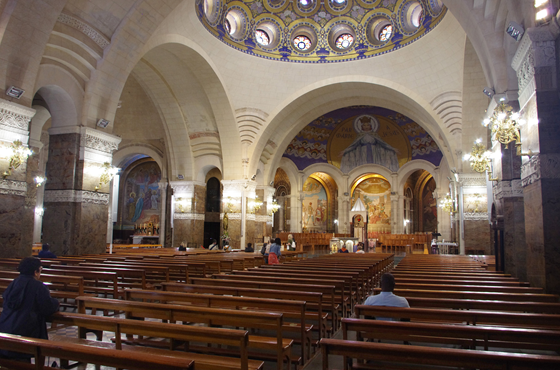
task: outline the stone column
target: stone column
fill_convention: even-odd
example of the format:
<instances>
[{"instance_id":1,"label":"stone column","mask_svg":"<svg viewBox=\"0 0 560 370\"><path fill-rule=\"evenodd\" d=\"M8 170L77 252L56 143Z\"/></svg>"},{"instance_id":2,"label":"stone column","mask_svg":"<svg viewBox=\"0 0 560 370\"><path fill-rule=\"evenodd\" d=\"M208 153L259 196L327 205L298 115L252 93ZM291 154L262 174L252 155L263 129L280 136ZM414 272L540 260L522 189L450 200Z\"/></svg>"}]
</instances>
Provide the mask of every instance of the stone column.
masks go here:
<instances>
[{"instance_id":1,"label":"stone column","mask_svg":"<svg viewBox=\"0 0 560 370\"><path fill-rule=\"evenodd\" d=\"M464 173L459 175L459 181L461 185L461 189L459 202L460 206L459 209L461 220L463 234L462 242L460 245L460 253L464 254L467 248L480 250L484 250L485 253L489 252L491 240L489 218L487 210L487 186L486 181L487 175L478 173Z\"/></svg>"},{"instance_id":2,"label":"stone column","mask_svg":"<svg viewBox=\"0 0 560 370\"><path fill-rule=\"evenodd\" d=\"M275 193L276 189L271 186L258 186L257 189L263 188L264 197L263 212L261 212L260 216L257 216L257 222L259 222L262 229L258 237L267 236L271 235L272 231L272 224L274 215L271 208L273 201L273 197Z\"/></svg>"},{"instance_id":3,"label":"stone column","mask_svg":"<svg viewBox=\"0 0 560 370\"><path fill-rule=\"evenodd\" d=\"M285 229L286 231L284 222L285 216L284 216L286 211L284 206L285 202L285 197L283 196L279 196L277 201L280 207L278 211L279 216L278 217L279 222L276 228L278 230L284 231Z\"/></svg>"},{"instance_id":4,"label":"stone column","mask_svg":"<svg viewBox=\"0 0 560 370\"><path fill-rule=\"evenodd\" d=\"M104 253L106 246L110 183L100 185L103 162L112 163L112 152L118 148L121 138L92 128L73 126L69 127L50 128L49 153L46 172L47 180L45 187L45 214L43 220L43 241L51 244L51 248L55 254L62 255L93 254ZM101 187L96 191L96 185Z\"/></svg>"},{"instance_id":5,"label":"stone column","mask_svg":"<svg viewBox=\"0 0 560 370\"><path fill-rule=\"evenodd\" d=\"M521 173L521 184L523 188L525 233L526 241L526 278L532 285L545 288L547 293L560 294L560 248L558 242L560 238L560 228L557 223L560 218L560 173L559 166L560 158L560 101L558 88L557 53L557 38L560 33L557 16L548 26L527 29L512 62L512 66L517 73L519 92L519 104L521 108L521 115L527 124L521 126L522 152L532 151L535 155L530 158L524 157Z\"/></svg>"},{"instance_id":6,"label":"stone column","mask_svg":"<svg viewBox=\"0 0 560 370\"><path fill-rule=\"evenodd\" d=\"M390 195L391 203L391 233L393 234L397 234L399 229L398 228L397 223L398 213L397 208L398 210L398 205L399 195L394 192L391 192L391 197Z\"/></svg>"},{"instance_id":7,"label":"stone column","mask_svg":"<svg viewBox=\"0 0 560 370\"><path fill-rule=\"evenodd\" d=\"M290 223L286 231L298 233L302 232L302 206L303 196L299 194L292 194L289 196L290 200ZM294 190L292 187L292 191Z\"/></svg>"},{"instance_id":8,"label":"stone column","mask_svg":"<svg viewBox=\"0 0 560 370\"><path fill-rule=\"evenodd\" d=\"M0 231L0 257L21 257L30 256L33 239L33 229L35 214L34 210L36 203L36 190L32 174L37 168L38 156L34 155L24 160L19 167L0 179L0 223L2 227ZM36 110L0 98L0 149L3 154L0 158L0 174L8 171L11 153L9 149L13 142L18 140L27 148L29 141L29 124Z\"/></svg>"},{"instance_id":9,"label":"stone column","mask_svg":"<svg viewBox=\"0 0 560 370\"><path fill-rule=\"evenodd\" d=\"M234 248L240 248L245 245L246 224L246 208L248 189L251 183L252 194L254 198L254 191L256 187L256 183L248 180L222 180L223 190L222 199L224 202L223 206L226 207L226 199L230 200L232 205L231 212L228 212L228 232L230 239L230 245ZM223 228L224 212L222 212L220 216L222 223L221 231L223 235ZM252 220L254 221L254 215L251 216Z\"/></svg>"},{"instance_id":10,"label":"stone column","mask_svg":"<svg viewBox=\"0 0 560 370\"><path fill-rule=\"evenodd\" d=\"M339 218L338 233L350 233L349 226L349 221L350 201L350 197L348 193L344 193L344 195L338 198L339 202L338 203L339 210L338 211Z\"/></svg>"},{"instance_id":11,"label":"stone column","mask_svg":"<svg viewBox=\"0 0 560 370\"><path fill-rule=\"evenodd\" d=\"M167 209L167 201L166 203L167 195L167 189L168 183L167 179L162 178L158 184L158 187L160 191L162 201L161 204L161 209L159 229L159 242L162 246L167 247L166 242L166 227L167 221L166 217Z\"/></svg>"},{"instance_id":12,"label":"stone column","mask_svg":"<svg viewBox=\"0 0 560 370\"><path fill-rule=\"evenodd\" d=\"M170 181L169 184L173 190L172 201L172 221L173 236L172 247L178 247L183 241L187 243L189 247L197 247L203 244L205 212L204 213L205 184L200 182L190 181ZM161 188L167 185L162 181L158 186ZM160 224L160 232L164 226ZM162 205L162 213L164 208ZM165 220L164 216L161 220Z\"/></svg>"}]
</instances>

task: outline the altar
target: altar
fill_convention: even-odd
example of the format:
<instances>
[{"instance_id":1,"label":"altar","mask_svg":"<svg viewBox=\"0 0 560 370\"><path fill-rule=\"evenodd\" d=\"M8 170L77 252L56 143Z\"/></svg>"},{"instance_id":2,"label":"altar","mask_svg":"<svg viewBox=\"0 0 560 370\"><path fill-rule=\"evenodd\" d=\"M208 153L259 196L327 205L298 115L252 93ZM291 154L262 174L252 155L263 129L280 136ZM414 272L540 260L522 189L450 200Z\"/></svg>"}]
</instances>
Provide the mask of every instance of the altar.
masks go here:
<instances>
[{"instance_id":1,"label":"altar","mask_svg":"<svg viewBox=\"0 0 560 370\"><path fill-rule=\"evenodd\" d=\"M142 235L133 235L131 236L132 240L132 244L158 244L159 238L158 234L154 236Z\"/></svg>"},{"instance_id":2,"label":"altar","mask_svg":"<svg viewBox=\"0 0 560 370\"><path fill-rule=\"evenodd\" d=\"M349 252L350 253L354 253L354 245L357 245L358 241L359 241L357 237L336 237L330 239L330 249L331 253L336 253L344 244Z\"/></svg>"}]
</instances>

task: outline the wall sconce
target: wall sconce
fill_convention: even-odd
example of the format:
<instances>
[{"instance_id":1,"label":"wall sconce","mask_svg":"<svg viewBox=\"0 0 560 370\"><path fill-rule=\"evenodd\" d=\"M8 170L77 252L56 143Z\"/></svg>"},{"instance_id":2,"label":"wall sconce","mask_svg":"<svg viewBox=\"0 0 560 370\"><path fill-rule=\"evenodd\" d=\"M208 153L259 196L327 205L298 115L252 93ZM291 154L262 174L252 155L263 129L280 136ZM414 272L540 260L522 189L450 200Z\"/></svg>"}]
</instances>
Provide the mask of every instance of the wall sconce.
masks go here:
<instances>
[{"instance_id":1,"label":"wall sconce","mask_svg":"<svg viewBox=\"0 0 560 370\"><path fill-rule=\"evenodd\" d=\"M447 193L446 197L440 200L440 202L439 207L443 209L442 210L452 214L456 212L455 209L455 202L453 198L451 197L449 193Z\"/></svg>"},{"instance_id":2,"label":"wall sconce","mask_svg":"<svg viewBox=\"0 0 560 370\"><path fill-rule=\"evenodd\" d=\"M39 187L45 183L47 179L46 177L38 176L37 175L34 179L35 183L36 183L36 187Z\"/></svg>"},{"instance_id":3,"label":"wall sconce","mask_svg":"<svg viewBox=\"0 0 560 370\"><path fill-rule=\"evenodd\" d=\"M109 162L104 162L101 168L103 172L102 173L100 177L100 182L98 183L100 184L95 187L95 191L98 191L102 185L107 184L109 183L119 170L117 167L113 167Z\"/></svg>"},{"instance_id":4,"label":"wall sconce","mask_svg":"<svg viewBox=\"0 0 560 370\"><path fill-rule=\"evenodd\" d=\"M507 145L513 141L515 141L516 149L516 154L519 156L532 156L532 152L524 153L521 152L521 143L519 131L519 112L512 112L512 107L501 102L495 109L493 115L483 121L483 125L490 128L493 136L493 139L503 144Z\"/></svg>"},{"instance_id":5,"label":"wall sconce","mask_svg":"<svg viewBox=\"0 0 560 370\"><path fill-rule=\"evenodd\" d=\"M231 213L233 210L234 205L236 202L235 198L229 196L223 198L222 201L224 204L224 213Z\"/></svg>"},{"instance_id":6,"label":"wall sconce","mask_svg":"<svg viewBox=\"0 0 560 370\"><path fill-rule=\"evenodd\" d=\"M250 213L256 213L262 207L263 203L263 202L258 199L258 196L256 196L255 199L250 199L248 204L250 209L251 209Z\"/></svg>"},{"instance_id":7,"label":"wall sconce","mask_svg":"<svg viewBox=\"0 0 560 370\"><path fill-rule=\"evenodd\" d=\"M7 177L12 175L12 171L18 168L33 152L28 147L24 146L20 140L15 140L10 146L9 148L4 148L2 155L2 157L9 157L9 169L1 174L5 180Z\"/></svg>"},{"instance_id":8,"label":"wall sconce","mask_svg":"<svg viewBox=\"0 0 560 370\"><path fill-rule=\"evenodd\" d=\"M273 215L275 213L279 210L280 206L275 199L268 207L269 209L269 215Z\"/></svg>"},{"instance_id":9,"label":"wall sconce","mask_svg":"<svg viewBox=\"0 0 560 370\"><path fill-rule=\"evenodd\" d=\"M44 208L42 207L35 207L35 212L36 216L41 217L44 215Z\"/></svg>"},{"instance_id":10,"label":"wall sconce","mask_svg":"<svg viewBox=\"0 0 560 370\"><path fill-rule=\"evenodd\" d=\"M187 210L188 203L186 198L177 198L176 200L177 208L180 214L181 213L185 213Z\"/></svg>"},{"instance_id":11,"label":"wall sconce","mask_svg":"<svg viewBox=\"0 0 560 370\"><path fill-rule=\"evenodd\" d=\"M491 161L492 153L486 150L485 146L481 143L480 139L475 142L473 146L471 154L465 155L464 159L469 161L472 169L479 173L483 173L488 171L488 181L498 181L498 178L492 178Z\"/></svg>"}]
</instances>

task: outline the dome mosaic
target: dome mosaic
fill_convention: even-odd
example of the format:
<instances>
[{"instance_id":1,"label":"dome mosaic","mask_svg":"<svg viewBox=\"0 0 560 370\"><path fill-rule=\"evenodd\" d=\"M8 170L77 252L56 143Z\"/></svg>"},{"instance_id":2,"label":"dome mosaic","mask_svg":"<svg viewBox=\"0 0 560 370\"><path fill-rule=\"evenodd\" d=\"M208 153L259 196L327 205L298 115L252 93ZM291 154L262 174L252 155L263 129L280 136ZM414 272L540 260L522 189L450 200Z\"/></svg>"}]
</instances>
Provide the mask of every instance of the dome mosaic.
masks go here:
<instances>
[{"instance_id":1,"label":"dome mosaic","mask_svg":"<svg viewBox=\"0 0 560 370\"><path fill-rule=\"evenodd\" d=\"M289 62L318 63L349 61L377 56L396 50L417 40L435 28L444 17L447 10L441 0L248 0L244 1L230 0L197 0L196 7L197 15L204 26L210 33L229 46L248 54L269 59Z\"/></svg>"}]
</instances>

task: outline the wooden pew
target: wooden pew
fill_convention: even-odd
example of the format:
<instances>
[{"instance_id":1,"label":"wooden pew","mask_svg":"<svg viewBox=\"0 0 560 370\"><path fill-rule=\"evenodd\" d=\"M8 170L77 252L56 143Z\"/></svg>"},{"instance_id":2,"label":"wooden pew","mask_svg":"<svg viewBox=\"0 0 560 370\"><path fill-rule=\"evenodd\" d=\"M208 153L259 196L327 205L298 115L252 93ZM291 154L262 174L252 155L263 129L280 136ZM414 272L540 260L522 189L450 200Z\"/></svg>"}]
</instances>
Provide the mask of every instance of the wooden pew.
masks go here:
<instances>
[{"instance_id":1,"label":"wooden pew","mask_svg":"<svg viewBox=\"0 0 560 370\"><path fill-rule=\"evenodd\" d=\"M119 293L126 288L134 288L145 289L149 286L146 281L146 274L144 270L135 268L120 268L113 266L110 267L103 265L94 269L88 266L75 266L57 265L55 269L60 269L81 272L86 272L94 270L98 272L109 272L116 273L118 277L118 285Z\"/></svg>"},{"instance_id":2,"label":"wooden pew","mask_svg":"<svg viewBox=\"0 0 560 370\"><path fill-rule=\"evenodd\" d=\"M125 368L133 370L173 369L182 370L194 369L194 361L184 358L180 359L173 357L115 350L111 349L90 347L73 343L59 343L48 340L24 337L15 335L0 333L0 349L29 354L35 356L35 364L19 362L0 357L0 365L6 368L20 370L27 370L54 369L44 365L45 358L50 357L107 366L117 368Z\"/></svg>"},{"instance_id":3,"label":"wooden pew","mask_svg":"<svg viewBox=\"0 0 560 370\"><path fill-rule=\"evenodd\" d=\"M497 369L501 370L505 369L518 370L524 369L555 370L560 368L560 357L554 356L522 354L442 348L438 348L391 344L353 341L332 339L321 339L321 347L323 354L323 370L332 369L329 363L329 355L336 355L344 356L344 370L350 369L349 363L354 359L362 359L371 361L366 365L354 364L354 369L363 369L412 368L405 365L411 366L415 364L420 364L422 369L449 369L456 368Z\"/></svg>"},{"instance_id":4,"label":"wooden pew","mask_svg":"<svg viewBox=\"0 0 560 370\"><path fill-rule=\"evenodd\" d=\"M283 328L285 332L298 334L296 340L301 346L301 356L304 365L309 360L311 353L311 330L313 325L307 322L306 309L306 301L270 299L266 298L234 297L210 294L200 294L162 291L127 289L125 295L125 300L140 300L146 302L179 304L186 303L197 306L215 308L261 310L268 312L275 312L282 313L285 318ZM296 319L290 322L286 319Z\"/></svg>"},{"instance_id":5,"label":"wooden pew","mask_svg":"<svg viewBox=\"0 0 560 370\"><path fill-rule=\"evenodd\" d=\"M560 314L560 303L536 302L518 302L506 301L486 300L464 299L433 298L411 297L407 297L408 304L414 308L441 308L461 310L503 311L537 313Z\"/></svg>"},{"instance_id":6,"label":"wooden pew","mask_svg":"<svg viewBox=\"0 0 560 370\"><path fill-rule=\"evenodd\" d=\"M278 299L289 300L297 300L306 301L306 308L315 310L313 315L305 315L311 319L316 319L317 325L319 332L319 337L326 337L329 332L326 325L327 316L323 314L322 307L326 304L323 300L323 294L316 292L306 292L285 290L244 288L220 286L210 286L189 284L173 283L164 283L162 286L164 291L207 294L235 296Z\"/></svg>"},{"instance_id":7,"label":"wooden pew","mask_svg":"<svg viewBox=\"0 0 560 370\"><path fill-rule=\"evenodd\" d=\"M358 318L362 316L385 317L396 319L409 319L414 321L450 323L457 323L469 325L478 325L482 324L497 325L508 327L543 328L552 329L556 330L560 329L560 315L554 314L542 314L484 311L463 311L447 309L405 308L375 306L357 305L353 308Z\"/></svg>"},{"instance_id":8,"label":"wooden pew","mask_svg":"<svg viewBox=\"0 0 560 370\"><path fill-rule=\"evenodd\" d=\"M396 284L402 283L425 284L430 284L434 283L441 284L464 285L476 285L499 286L507 286L528 287L531 285L527 282L513 281L498 281L488 280L462 279L447 279L439 278L435 279L418 277L418 278L411 277L409 278L395 277Z\"/></svg>"},{"instance_id":9,"label":"wooden pew","mask_svg":"<svg viewBox=\"0 0 560 370\"><path fill-rule=\"evenodd\" d=\"M173 321L183 321L191 323L201 323L209 325L224 325L236 327L242 326L246 328L269 330L276 334L276 338L252 335L249 338L249 349L268 350L276 352L272 357L259 351L249 353L250 357L277 361L277 368L281 370L285 359L288 367L292 360L291 351L293 341L282 337L283 315L278 313L270 313L255 311L230 310L210 308L202 310L198 307L179 305L149 303L86 297L77 297L79 313L86 313L86 308L95 309L123 311L127 318L152 318ZM223 348L219 350L223 353L232 353ZM217 348L211 348L212 352L218 352Z\"/></svg>"},{"instance_id":10,"label":"wooden pew","mask_svg":"<svg viewBox=\"0 0 560 370\"><path fill-rule=\"evenodd\" d=\"M243 288L264 289L287 290L322 293L324 299L322 302L322 311L330 314L331 328L332 326L333 333L338 329L340 320L338 315L339 309L338 305L335 302L335 286L323 285L309 285L282 283L266 282L247 280L230 280L214 279L192 278L191 283L195 285L218 286L226 286Z\"/></svg>"},{"instance_id":11,"label":"wooden pew","mask_svg":"<svg viewBox=\"0 0 560 370\"><path fill-rule=\"evenodd\" d=\"M118 280L118 276L116 272L100 272L66 269L45 268L42 272L49 274L73 276L80 276L84 278L84 291L90 293L101 294L110 295L114 298L119 297Z\"/></svg>"},{"instance_id":12,"label":"wooden pew","mask_svg":"<svg viewBox=\"0 0 560 370\"><path fill-rule=\"evenodd\" d=\"M514 293L526 293L539 294L543 293L543 289L534 287L497 286L491 285L471 285L463 284L465 285L453 284L443 284L438 282L430 283L404 283L396 281L396 289L425 290L434 290L457 291L472 291L491 292Z\"/></svg>"},{"instance_id":13,"label":"wooden pew","mask_svg":"<svg viewBox=\"0 0 560 370\"><path fill-rule=\"evenodd\" d=\"M481 346L485 350L492 348L524 349L556 352L560 350L560 331L555 330L513 328L478 326L471 326L436 324L371 320L346 318L342 320L343 340L349 340L348 332L356 332L356 341L371 340L390 340L427 343L439 345L444 344L458 345L465 349L476 349Z\"/></svg>"},{"instance_id":14,"label":"wooden pew","mask_svg":"<svg viewBox=\"0 0 560 370\"><path fill-rule=\"evenodd\" d=\"M405 297L443 298L462 299L495 300L522 302L543 302L558 303L559 299L558 295L552 294L517 293L484 292L474 291L440 291L436 290L404 289L399 289L395 288L394 294ZM381 292L381 288L374 288L374 294L378 294Z\"/></svg>"},{"instance_id":15,"label":"wooden pew","mask_svg":"<svg viewBox=\"0 0 560 370\"><path fill-rule=\"evenodd\" d=\"M243 370L254 369L261 369L263 365L262 361L249 360L247 351L249 334L244 330L225 329L142 321L81 314L57 313L49 318L53 325L74 326L78 327L78 338L55 335L51 335L51 341L59 343L77 343L94 347L113 348L127 352L160 355L187 359L195 361L195 368L199 370L209 370L218 368ZM190 352L191 342L231 346L238 348L239 358L202 354ZM141 347L123 344L126 340L120 339L123 334L129 337L135 336L151 338L162 338L170 340L164 344L168 346L168 350L145 347L151 345L162 344L162 342L144 340ZM110 332L115 333L114 344L99 341L103 336L103 332ZM86 340L86 333L92 331L97 334L98 341ZM179 347L180 351L173 351Z\"/></svg>"}]
</instances>

